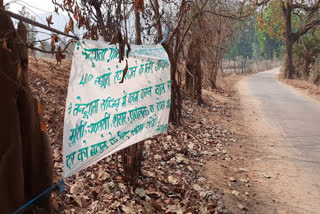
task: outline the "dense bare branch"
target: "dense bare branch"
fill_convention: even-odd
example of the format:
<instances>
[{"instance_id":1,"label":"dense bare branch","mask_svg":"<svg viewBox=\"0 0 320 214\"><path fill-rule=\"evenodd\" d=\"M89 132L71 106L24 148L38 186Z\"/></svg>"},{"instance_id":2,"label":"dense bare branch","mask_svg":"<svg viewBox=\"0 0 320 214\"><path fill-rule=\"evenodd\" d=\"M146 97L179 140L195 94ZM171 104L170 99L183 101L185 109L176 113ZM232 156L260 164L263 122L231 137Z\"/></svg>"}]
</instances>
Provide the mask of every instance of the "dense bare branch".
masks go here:
<instances>
[{"instance_id":1,"label":"dense bare branch","mask_svg":"<svg viewBox=\"0 0 320 214\"><path fill-rule=\"evenodd\" d=\"M73 38L74 39L78 40L80 39L76 36L70 35L58 30L40 23L37 22L28 18L21 16L10 11L5 10L1 8L0 7L0 12L5 14L11 17L19 20L26 23L42 28L55 33L63 35L67 37Z\"/></svg>"}]
</instances>

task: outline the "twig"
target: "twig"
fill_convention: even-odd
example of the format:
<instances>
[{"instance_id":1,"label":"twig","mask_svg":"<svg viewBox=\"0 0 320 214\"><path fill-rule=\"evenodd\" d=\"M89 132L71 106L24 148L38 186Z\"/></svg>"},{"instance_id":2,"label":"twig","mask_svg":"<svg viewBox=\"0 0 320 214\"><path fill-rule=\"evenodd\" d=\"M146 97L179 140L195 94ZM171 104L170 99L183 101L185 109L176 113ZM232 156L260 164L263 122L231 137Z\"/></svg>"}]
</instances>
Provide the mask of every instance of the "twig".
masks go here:
<instances>
[{"instance_id":1,"label":"twig","mask_svg":"<svg viewBox=\"0 0 320 214\"><path fill-rule=\"evenodd\" d=\"M187 130L187 134L199 141L199 142L204 143L204 141L195 136L190 133L188 129Z\"/></svg>"},{"instance_id":2,"label":"twig","mask_svg":"<svg viewBox=\"0 0 320 214\"><path fill-rule=\"evenodd\" d=\"M53 51L48 51L32 46L28 44L26 44L27 47L33 50L37 50L37 51L45 53L54 54L58 52L59 51L55 51L51 52ZM69 46L71 44L75 42L74 40L70 40L65 46L63 50L61 51L64 52L65 52Z\"/></svg>"},{"instance_id":3,"label":"twig","mask_svg":"<svg viewBox=\"0 0 320 214\"><path fill-rule=\"evenodd\" d=\"M189 70L184 63L181 63L185 68L187 72L190 76L192 76L193 79L194 77L194 76Z\"/></svg>"},{"instance_id":4,"label":"twig","mask_svg":"<svg viewBox=\"0 0 320 214\"><path fill-rule=\"evenodd\" d=\"M0 12L3 13L4 13L11 17L19 20L26 23L42 28L55 33L63 35L67 37L73 38L74 39L78 40L80 39L76 36L70 35L58 30L45 25L37 22L28 18L22 16L14 13L10 11L8 11L2 8L0 8Z\"/></svg>"}]
</instances>

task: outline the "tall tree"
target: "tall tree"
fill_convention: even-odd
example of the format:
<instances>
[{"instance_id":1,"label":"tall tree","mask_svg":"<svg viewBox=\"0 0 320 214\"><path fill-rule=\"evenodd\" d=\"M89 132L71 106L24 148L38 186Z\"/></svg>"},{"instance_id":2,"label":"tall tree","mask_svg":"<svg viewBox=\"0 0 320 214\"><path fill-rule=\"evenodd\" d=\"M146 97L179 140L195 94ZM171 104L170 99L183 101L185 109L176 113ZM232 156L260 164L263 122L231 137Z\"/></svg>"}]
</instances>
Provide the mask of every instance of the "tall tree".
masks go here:
<instances>
[{"instance_id":1,"label":"tall tree","mask_svg":"<svg viewBox=\"0 0 320 214\"><path fill-rule=\"evenodd\" d=\"M293 56L292 54L293 46L298 40L302 36L311 30L315 28L320 25L320 0L305 1L303 0L264 0L262 1L255 1L256 5L260 6L263 5L273 4L279 7L281 14L281 19L277 19L283 22L283 39L285 43L285 64L284 69L285 77L289 79L293 78L295 73L293 65ZM294 16L299 17L299 25L294 27L292 21ZM272 33L274 29L268 32Z\"/></svg>"}]
</instances>

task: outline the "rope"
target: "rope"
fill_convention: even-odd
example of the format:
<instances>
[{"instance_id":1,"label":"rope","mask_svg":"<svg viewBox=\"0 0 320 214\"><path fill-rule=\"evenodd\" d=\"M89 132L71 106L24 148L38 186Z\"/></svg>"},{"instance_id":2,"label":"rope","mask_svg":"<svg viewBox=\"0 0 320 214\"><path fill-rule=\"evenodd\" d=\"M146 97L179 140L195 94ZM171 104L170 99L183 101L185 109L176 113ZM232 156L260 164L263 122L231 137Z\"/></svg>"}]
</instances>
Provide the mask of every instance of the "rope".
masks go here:
<instances>
[{"instance_id":1,"label":"rope","mask_svg":"<svg viewBox=\"0 0 320 214\"><path fill-rule=\"evenodd\" d=\"M60 184L60 191L64 191L65 184L64 183L63 179L59 181L44 191L36 197L25 204L18 209L14 212L13 213L13 214L17 214L23 210L31 204L35 202L38 199L49 192L53 189L59 184Z\"/></svg>"},{"instance_id":2,"label":"rope","mask_svg":"<svg viewBox=\"0 0 320 214\"><path fill-rule=\"evenodd\" d=\"M169 33L170 29L168 28L163 38L160 42L160 44L163 44L167 37Z\"/></svg>"}]
</instances>

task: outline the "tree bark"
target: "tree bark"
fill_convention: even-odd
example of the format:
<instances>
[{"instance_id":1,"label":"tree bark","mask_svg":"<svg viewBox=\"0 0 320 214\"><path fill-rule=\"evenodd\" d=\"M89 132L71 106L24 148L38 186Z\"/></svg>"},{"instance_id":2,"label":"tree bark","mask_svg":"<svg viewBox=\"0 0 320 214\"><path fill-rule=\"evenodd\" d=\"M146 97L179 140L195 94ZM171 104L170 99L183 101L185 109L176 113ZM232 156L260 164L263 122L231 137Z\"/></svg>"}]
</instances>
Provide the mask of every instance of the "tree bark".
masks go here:
<instances>
[{"instance_id":1,"label":"tree bark","mask_svg":"<svg viewBox=\"0 0 320 214\"><path fill-rule=\"evenodd\" d=\"M32 25L39 27L43 29L45 29L52 32L63 35L67 37L73 38L77 40L79 40L80 39L76 36L70 35L56 29L49 27L48 26L37 22L28 18L21 16L10 11L8 11L0 7L0 13L3 13L11 17L19 20Z\"/></svg>"},{"instance_id":2,"label":"tree bark","mask_svg":"<svg viewBox=\"0 0 320 214\"><path fill-rule=\"evenodd\" d=\"M294 44L298 39L300 37L306 33L310 30L313 29L319 25L320 25L320 20L316 19L306 24L302 27L296 32L292 32L292 25L291 21L292 17L292 13L294 12L294 9L302 8L306 11L307 11L306 17L312 18L313 14L319 11L319 7L320 7L318 3L312 6L295 3L295 5L293 0L283 0L279 3L281 3L281 7L284 19L285 28L284 35L284 39L286 47L285 50L285 64L284 73L286 78L291 79L294 77L295 73L294 66L293 67L292 49Z\"/></svg>"},{"instance_id":3,"label":"tree bark","mask_svg":"<svg viewBox=\"0 0 320 214\"><path fill-rule=\"evenodd\" d=\"M294 70L292 54L293 45L295 41L294 34L292 33L292 29L291 20L293 8L293 0L289 0L285 2L281 1L282 5L281 4L285 25L284 39L285 41L285 64L284 73L286 78L288 79L292 79L294 75Z\"/></svg>"},{"instance_id":4,"label":"tree bark","mask_svg":"<svg viewBox=\"0 0 320 214\"><path fill-rule=\"evenodd\" d=\"M216 89L217 88L216 81L217 73L218 69L216 69L217 63L215 62L213 63L212 64L212 72L210 72L210 79L211 87L212 89Z\"/></svg>"},{"instance_id":5,"label":"tree bark","mask_svg":"<svg viewBox=\"0 0 320 214\"><path fill-rule=\"evenodd\" d=\"M195 62L194 61L194 41L191 41L191 42L189 45L187 58L186 62L185 75L185 87L187 92L193 96L194 84L194 75L195 77L193 66Z\"/></svg>"},{"instance_id":6,"label":"tree bark","mask_svg":"<svg viewBox=\"0 0 320 214\"><path fill-rule=\"evenodd\" d=\"M135 40L136 38L136 43L137 45L141 45L142 44L141 35L141 30L140 15L139 10L138 12L135 8L135 28L136 36Z\"/></svg>"},{"instance_id":7,"label":"tree bark","mask_svg":"<svg viewBox=\"0 0 320 214\"><path fill-rule=\"evenodd\" d=\"M202 96L202 80L201 69L200 48L200 44L199 46L200 41L197 37L197 35L194 35L194 37L189 45L188 54L186 65L186 73L185 71L186 79L186 87L189 93L197 100L198 104L202 104L203 103Z\"/></svg>"},{"instance_id":8,"label":"tree bark","mask_svg":"<svg viewBox=\"0 0 320 214\"><path fill-rule=\"evenodd\" d=\"M25 49L24 41L20 38L27 38L22 33L26 34L25 28L21 22L17 33L14 28L11 19L3 13L0 13L0 39L3 40L6 35L7 48L0 48L0 87L2 104L0 110L4 113L0 123L1 130L0 157L0 187L1 185L0 198L1 212L6 213L12 213L24 204L37 196L46 189L52 185L53 173L53 164L51 148L46 134L41 128L41 118L39 115L38 102L33 96L27 80L28 58ZM50 195L46 195L27 208L25 213L34 213L33 206L44 208L44 213L50 213Z\"/></svg>"},{"instance_id":9,"label":"tree bark","mask_svg":"<svg viewBox=\"0 0 320 214\"><path fill-rule=\"evenodd\" d=\"M305 55L305 59L304 72L304 78L307 79L308 79L310 72L310 68L311 62L310 57L308 54L306 57Z\"/></svg>"},{"instance_id":10,"label":"tree bark","mask_svg":"<svg viewBox=\"0 0 320 214\"><path fill-rule=\"evenodd\" d=\"M141 172L141 168L143 159L144 141L141 141L131 146L124 149L120 152L122 159L122 165L124 172L124 177L125 181L130 182L130 184L134 187L135 187L138 179L139 174L143 174ZM136 36L135 40L137 45L141 45L142 44L141 35L141 30L140 15L136 8L135 11L135 28Z\"/></svg>"},{"instance_id":11,"label":"tree bark","mask_svg":"<svg viewBox=\"0 0 320 214\"><path fill-rule=\"evenodd\" d=\"M97 21L100 27L101 33L103 37L105 42L109 42L111 41L107 41L110 40L110 36L108 36L108 31L107 33L106 27L104 23L103 16L101 11L100 6L97 1L94 1L93 3L94 9L95 7L96 13Z\"/></svg>"},{"instance_id":12,"label":"tree bark","mask_svg":"<svg viewBox=\"0 0 320 214\"><path fill-rule=\"evenodd\" d=\"M162 40L163 36L162 32L162 28L160 19L159 6L158 0L154 0L154 5L155 19L157 20L155 20L157 32L157 41L155 42L159 43Z\"/></svg>"},{"instance_id":13,"label":"tree bark","mask_svg":"<svg viewBox=\"0 0 320 214\"><path fill-rule=\"evenodd\" d=\"M176 60L172 60L174 61L170 61L171 65L171 104L170 115L169 120L176 125L180 125L181 123L181 119L182 101L182 97L181 93L180 88L176 80L177 64Z\"/></svg>"},{"instance_id":14,"label":"tree bark","mask_svg":"<svg viewBox=\"0 0 320 214\"><path fill-rule=\"evenodd\" d=\"M176 125L180 125L181 123L181 119L182 101L182 96L181 91L176 78L177 68L177 60L178 56L173 51L177 49L177 44L176 42L174 47L169 47L167 43L163 43L162 45L163 47L166 51L168 55L171 67L170 67L171 87L171 106L170 110L169 121Z\"/></svg>"},{"instance_id":15,"label":"tree bark","mask_svg":"<svg viewBox=\"0 0 320 214\"><path fill-rule=\"evenodd\" d=\"M292 79L294 75L293 58L292 52L294 41L292 38L291 31L291 11L288 19L286 19L285 24L286 22L285 39L285 70L284 68L285 77L288 79Z\"/></svg>"}]
</instances>

